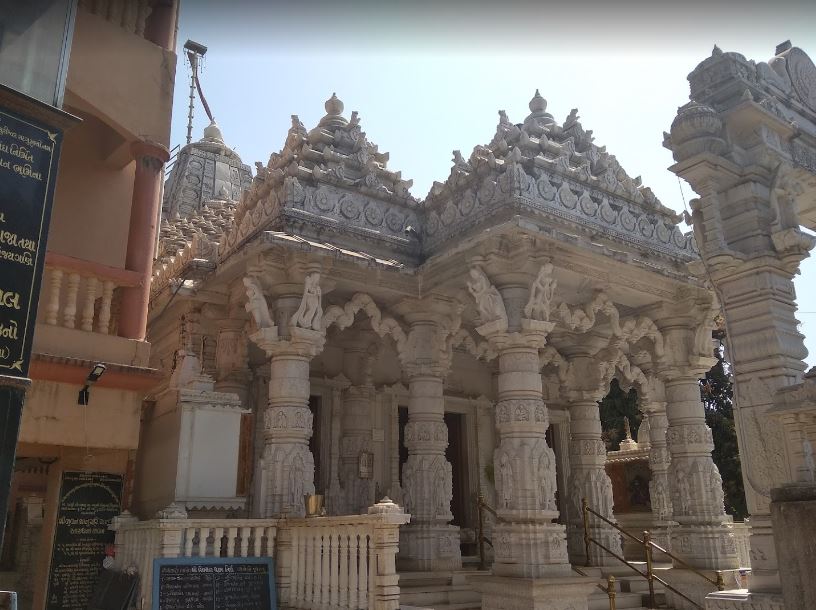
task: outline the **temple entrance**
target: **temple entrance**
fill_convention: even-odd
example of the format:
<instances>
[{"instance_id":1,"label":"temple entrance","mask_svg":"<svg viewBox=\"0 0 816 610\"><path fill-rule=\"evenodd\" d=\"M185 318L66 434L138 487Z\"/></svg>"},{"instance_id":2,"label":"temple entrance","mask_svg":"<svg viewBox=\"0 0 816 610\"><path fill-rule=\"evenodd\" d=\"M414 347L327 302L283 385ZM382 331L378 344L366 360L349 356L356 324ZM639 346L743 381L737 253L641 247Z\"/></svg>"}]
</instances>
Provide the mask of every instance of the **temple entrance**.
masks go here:
<instances>
[{"instance_id":1,"label":"temple entrance","mask_svg":"<svg viewBox=\"0 0 816 610\"><path fill-rule=\"evenodd\" d=\"M463 528L468 527L467 518L467 505L469 493L467 446L465 434L465 417L463 413L444 412L444 421L448 430L448 446L446 450L446 459L451 463L452 471L452 492L451 511L453 515L452 524Z\"/></svg>"}]
</instances>

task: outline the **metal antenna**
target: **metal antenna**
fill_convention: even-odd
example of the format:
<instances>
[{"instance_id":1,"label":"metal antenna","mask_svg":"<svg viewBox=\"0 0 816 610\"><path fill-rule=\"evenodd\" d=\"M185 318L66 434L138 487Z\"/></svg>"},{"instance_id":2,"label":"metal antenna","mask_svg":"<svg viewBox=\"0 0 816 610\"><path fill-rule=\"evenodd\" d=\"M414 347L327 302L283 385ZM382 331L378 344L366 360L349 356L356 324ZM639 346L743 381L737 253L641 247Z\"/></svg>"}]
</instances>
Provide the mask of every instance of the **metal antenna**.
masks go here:
<instances>
[{"instance_id":1,"label":"metal antenna","mask_svg":"<svg viewBox=\"0 0 816 610\"><path fill-rule=\"evenodd\" d=\"M190 63L191 71L189 99L188 119L187 130L186 144L190 144L192 139L192 133L194 110L194 100L196 84L198 77L199 59L203 57L207 51L207 47L201 44L188 39L184 46Z\"/></svg>"}]
</instances>

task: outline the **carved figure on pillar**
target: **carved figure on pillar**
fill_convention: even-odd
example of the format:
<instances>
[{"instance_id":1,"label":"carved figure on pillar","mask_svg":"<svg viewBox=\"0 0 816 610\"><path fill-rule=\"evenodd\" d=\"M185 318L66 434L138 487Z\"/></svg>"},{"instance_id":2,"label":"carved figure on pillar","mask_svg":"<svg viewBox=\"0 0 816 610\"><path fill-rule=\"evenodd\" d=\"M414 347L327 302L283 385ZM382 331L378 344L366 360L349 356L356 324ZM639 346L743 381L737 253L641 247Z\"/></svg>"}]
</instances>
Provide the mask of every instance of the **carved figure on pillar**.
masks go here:
<instances>
[{"instance_id":1,"label":"carved figure on pillar","mask_svg":"<svg viewBox=\"0 0 816 610\"><path fill-rule=\"evenodd\" d=\"M314 494L314 460L308 445L312 432L313 417L308 405L310 389L309 376L310 360L322 350L326 333L291 325L290 330L291 336L287 339L280 338L272 320L266 299L256 278L244 278L248 301L246 308L254 317L257 329L250 337L270 358L269 402L264 414L264 450L258 465L256 477L259 486L258 501L252 512L261 517L283 516L303 516L305 512L304 495ZM288 294L278 300L284 314L292 300Z\"/></svg>"}]
</instances>

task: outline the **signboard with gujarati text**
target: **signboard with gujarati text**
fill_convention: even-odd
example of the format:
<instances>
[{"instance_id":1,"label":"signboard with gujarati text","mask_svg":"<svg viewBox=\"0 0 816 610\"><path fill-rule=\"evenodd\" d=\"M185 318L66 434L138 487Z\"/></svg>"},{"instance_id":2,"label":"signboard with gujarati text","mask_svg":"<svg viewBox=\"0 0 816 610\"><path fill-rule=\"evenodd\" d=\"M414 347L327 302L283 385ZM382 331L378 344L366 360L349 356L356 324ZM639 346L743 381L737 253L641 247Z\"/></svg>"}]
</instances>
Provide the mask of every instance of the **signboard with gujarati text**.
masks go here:
<instances>
[{"instance_id":1,"label":"signboard with gujarati text","mask_svg":"<svg viewBox=\"0 0 816 610\"><path fill-rule=\"evenodd\" d=\"M46 250L46 242L55 185L62 134L60 130L0 108L0 375L27 377L41 281Z\"/></svg>"},{"instance_id":2,"label":"signboard with gujarati text","mask_svg":"<svg viewBox=\"0 0 816 610\"><path fill-rule=\"evenodd\" d=\"M65 471L62 478L49 574L45 610L86 610L96 587L103 564L106 545L114 543L114 533L108 527L114 517L120 514L123 476L99 472L71 472Z\"/></svg>"},{"instance_id":3,"label":"signboard with gujarati text","mask_svg":"<svg viewBox=\"0 0 816 610\"><path fill-rule=\"evenodd\" d=\"M277 603L274 582L274 567L272 559L267 557L181 557L153 559L153 583L152 610L277 610Z\"/></svg>"}]
</instances>

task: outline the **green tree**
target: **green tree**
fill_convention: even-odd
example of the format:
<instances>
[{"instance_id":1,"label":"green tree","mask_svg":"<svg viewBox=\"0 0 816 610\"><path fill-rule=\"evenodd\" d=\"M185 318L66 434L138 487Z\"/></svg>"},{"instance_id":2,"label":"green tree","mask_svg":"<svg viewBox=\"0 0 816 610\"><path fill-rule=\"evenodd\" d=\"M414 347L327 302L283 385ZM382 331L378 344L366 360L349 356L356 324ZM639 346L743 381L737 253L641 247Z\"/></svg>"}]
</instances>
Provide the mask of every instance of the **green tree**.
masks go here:
<instances>
[{"instance_id":1,"label":"green tree","mask_svg":"<svg viewBox=\"0 0 816 610\"><path fill-rule=\"evenodd\" d=\"M610 392L599 402L600 416L602 427L602 436L608 451L615 451L620 449L620 441L625 438L624 425L624 419L629 418L632 435L636 440L641 417L638 407L638 400L636 390L630 389L628 393L622 390L617 379L613 379L610 385Z\"/></svg>"},{"instance_id":2,"label":"green tree","mask_svg":"<svg viewBox=\"0 0 816 610\"><path fill-rule=\"evenodd\" d=\"M726 511L736 519L744 519L748 514L744 491L733 411L733 386L729 376L730 364L725 361L721 336L720 343L714 352L717 362L700 382L701 395L705 408L706 423L711 428L714 443L713 460L719 469L723 481L725 505Z\"/></svg>"}]
</instances>

